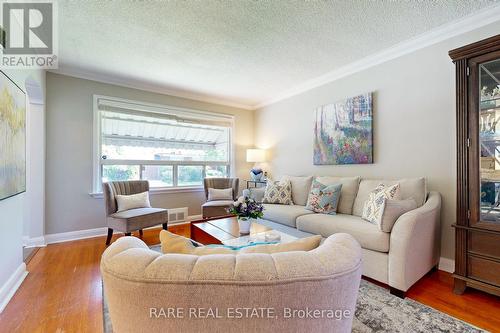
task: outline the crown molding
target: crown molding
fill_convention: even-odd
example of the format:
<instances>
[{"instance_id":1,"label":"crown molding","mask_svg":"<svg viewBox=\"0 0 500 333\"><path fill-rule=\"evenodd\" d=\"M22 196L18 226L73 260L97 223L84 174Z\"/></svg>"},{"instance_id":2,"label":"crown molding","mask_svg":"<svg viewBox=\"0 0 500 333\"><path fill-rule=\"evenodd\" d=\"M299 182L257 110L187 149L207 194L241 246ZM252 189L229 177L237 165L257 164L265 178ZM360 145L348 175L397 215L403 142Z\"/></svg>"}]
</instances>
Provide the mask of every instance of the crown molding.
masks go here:
<instances>
[{"instance_id":1,"label":"crown molding","mask_svg":"<svg viewBox=\"0 0 500 333\"><path fill-rule=\"evenodd\" d=\"M157 84L148 83L137 80L129 79L126 80L122 78L106 74L76 69L71 66L61 66L56 70L50 70L48 71L57 74L109 84L128 88L137 89L150 92L158 93L175 97L183 98L201 102L233 107L248 110L254 110L253 106L246 104L234 102L219 98L200 94L193 92L183 91L165 87Z\"/></svg>"},{"instance_id":2,"label":"crown molding","mask_svg":"<svg viewBox=\"0 0 500 333\"><path fill-rule=\"evenodd\" d=\"M318 77L308 80L277 96L267 101L254 105L252 109L258 109L264 107L324 85L353 74L424 48L459 35L469 32L495 22L500 21L500 3L495 5L485 8L473 14L443 25L429 31L411 39L402 42L374 54L348 64Z\"/></svg>"}]
</instances>

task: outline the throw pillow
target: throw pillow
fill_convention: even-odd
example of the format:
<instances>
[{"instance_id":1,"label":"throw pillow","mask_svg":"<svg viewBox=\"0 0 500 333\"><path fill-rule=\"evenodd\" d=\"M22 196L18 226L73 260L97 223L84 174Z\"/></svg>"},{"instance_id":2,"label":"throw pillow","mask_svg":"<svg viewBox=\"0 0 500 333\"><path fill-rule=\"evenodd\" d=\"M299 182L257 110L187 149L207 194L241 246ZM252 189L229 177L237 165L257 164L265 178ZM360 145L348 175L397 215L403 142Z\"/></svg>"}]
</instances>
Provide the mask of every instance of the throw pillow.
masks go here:
<instances>
[{"instance_id":1,"label":"throw pillow","mask_svg":"<svg viewBox=\"0 0 500 333\"><path fill-rule=\"evenodd\" d=\"M232 188L222 189L208 188L208 201L227 200L233 200L233 190Z\"/></svg>"},{"instance_id":2,"label":"throw pillow","mask_svg":"<svg viewBox=\"0 0 500 333\"><path fill-rule=\"evenodd\" d=\"M307 200L306 209L310 210L317 213L332 214L336 214L341 190L342 184L325 185L320 182L316 180L313 180L310 192Z\"/></svg>"},{"instance_id":3,"label":"throw pillow","mask_svg":"<svg viewBox=\"0 0 500 333\"><path fill-rule=\"evenodd\" d=\"M319 247L321 240L321 236L317 235L296 240L288 243L266 244L259 243L252 246L249 246L236 250L231 247L211 245L212 246L203 246L195 247L190 239L172 233L165 230L160 231L161 250L164 254L169 253L175 253L199 255L200 256L214 254L227 254L250 253L271 253L295 251L309 251Z\"/></svg>"},{"instance_id":4,"label":"throw pillow","mask_svg":"<svg viewBox=\"0 0 500 333\"><path fill-rule=\"evenodd\" d=\"M276 253L280 252L303 251L308 251L313 250L319 246L322 239L322 235L309 236L311 237L301 238L290 242L284 243L269 244L252 246L253 247L247 247L240 250L239 253Z\"/></svg>"},{"instance_id":5,"label":"throw pillow","mask_svg":"<svg viewBox=\"0 0 500 333\"><path fill-rule=\"evenodd\" d=\"M141 193L130 195L116 195L115 197L117 204L117 212L138 208L149 208L151 207L149 199L149 193L150 192L146 191Z\"/></svg>"},{"instance_id":6,"label":"throw pillow","mask_svg":"<svg viewBox=\"0 0 500 333\"><path fill-rule=\"evenodd\" d=\"M280 182L268 182L264 194L263 203L276 204L293 205L292 196L291 183L288 179Z\"/></svg>"},{"instance_id":7,"label":"throw pillow","mask_svg":"<svg viewBox=\"0 0 500 333\"><path fill-rule=\"evenodd\" d=\"M402 215L407 212L417 208L417 202L411 198L406 200L393 200L389 199L385 200L385 202L382 217L379 225L379 229L385 232L390 233L397 219Z\"/></svg>"},{"instance_id":8,"label":"throw pillow","mask_svg":"<svg viewBox=\"0 0 500 333\"><path fill-rule=\"evenodd\" d=\"M392 186L387 186L383 184L379 184L370 194L364 205L362 214L362 218L370 222L375 224L379 224L382 218L385 203L386 199L400 199L400 187L399 183Z\"/></svg>"}]
</instances>

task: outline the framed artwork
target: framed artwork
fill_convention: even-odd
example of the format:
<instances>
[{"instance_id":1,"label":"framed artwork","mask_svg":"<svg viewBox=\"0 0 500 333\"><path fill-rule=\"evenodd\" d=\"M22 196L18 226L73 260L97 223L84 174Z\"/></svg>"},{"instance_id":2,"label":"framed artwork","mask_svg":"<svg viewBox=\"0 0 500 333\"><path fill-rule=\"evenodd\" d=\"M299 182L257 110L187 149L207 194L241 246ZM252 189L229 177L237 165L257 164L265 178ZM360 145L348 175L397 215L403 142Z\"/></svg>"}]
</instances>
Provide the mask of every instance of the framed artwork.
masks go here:
<instances>
[{"instance_id":1,"label":"framed artwork","mask_svg":"<svg viewBox=\"0 0 500 333\"><path fill-rule=\"evenodd\" d=\"M372 119L372 93L366 93L340 101L318 107L315 111L314 132L314 153L313 160L315 165L373 164L373 142Z\"/></svg>"},{"instance_id":2,"label":"framed artwork","mask_svg":"<svg viewBox=\"0 0 500 333\"><path fill-rule=\"evenodd\" d=\"M26 190L26 97L24 91L18 86L4 73L0 71L0 174L0 200L19 194Z\"/></svg>"}]
</instances>

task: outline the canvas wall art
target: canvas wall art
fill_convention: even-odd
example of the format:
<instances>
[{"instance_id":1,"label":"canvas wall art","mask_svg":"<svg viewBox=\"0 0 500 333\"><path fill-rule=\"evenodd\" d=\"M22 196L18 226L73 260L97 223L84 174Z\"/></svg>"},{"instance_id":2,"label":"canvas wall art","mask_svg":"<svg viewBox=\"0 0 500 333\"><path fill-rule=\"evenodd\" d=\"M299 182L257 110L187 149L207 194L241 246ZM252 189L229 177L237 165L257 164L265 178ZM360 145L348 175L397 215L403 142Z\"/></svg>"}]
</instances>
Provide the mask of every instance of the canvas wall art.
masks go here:
<instances>
[{"instance_id":1,"label":"canvas wall art","mask_svg":"<svg viewBox=\"0 0 500 333\"><path fill-rule=\"evenodd\" d=\"M7 198L25 191L26 189L26 100L24 92L2 72L0 72L0 175L0 200Z\"/></svg>"},{"instance_id":2,"label":"canvas wall art","mask_svg":"<svg viewBox=\"0 0 500 333\"><path fill-rule=\"evenodd\" d=\"M369 164L373 162L373 144L372 121L372 93L367 93L319 107L315 110L314 135L314 155L313 159L315 165Z\"/></svg>"}]
</instances>

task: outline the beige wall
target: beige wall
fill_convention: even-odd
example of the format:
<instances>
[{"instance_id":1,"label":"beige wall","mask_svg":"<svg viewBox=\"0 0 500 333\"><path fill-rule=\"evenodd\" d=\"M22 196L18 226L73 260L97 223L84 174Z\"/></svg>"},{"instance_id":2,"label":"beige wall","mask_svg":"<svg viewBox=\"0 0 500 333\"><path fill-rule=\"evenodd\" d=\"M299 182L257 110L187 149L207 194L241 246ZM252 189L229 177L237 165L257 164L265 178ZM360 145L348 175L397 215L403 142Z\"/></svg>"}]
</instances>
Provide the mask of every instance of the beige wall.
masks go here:
<instances>
[{"instance_id":1,"label":"beige wall","mask_svg":"<svg viewBox=\"0 0 500 333\"><path fill-rule=\"evenodd\" d=\"M47 149L46 182L46 234L105 227L105 220L103 199L96 199L89 195L92 189L92 164L93 94L98 94L141 101L222 113L235 115L235 127L233 139L235 146L236 175L244 180L251 165L245 162L245 150L253 145L253 111L206 103L102 83L55 74L47 72ZM154 206L167 208L188 207L190 216L200 214L200 207L204 199L203 192L182 193L153 195L151 199Z\"/></svg>"},{"instance_id":2,"label":"beige wall","mask_svg":"<svg viewBox=\"0 0 500 333\"><path fill-rule=\"evenodd\" d=\"M442 257L454 258L454 231L450 224L455 223L456 172L454 67L447 53L451 49L497 34L498 26L491 25L481 29L440 43L376 66L261 109L256 112L256 146L269 149L271 158L268 168L275 177L285 174L302 175L310 174L321 175L358 175L374 178L396 178L427 176L429 189L439 191L443 197L442 220ZM312 162L313 154L313 111L315 107L368 91L374 91L374 165L324 166L314 166Z\"/></svg>"},{"instance_id":3,"label":"beige wall","mask_svg":"<svg viewBox=\"0 0 500 333\"><path fill-rule=\"evenodd\" d=\"M11 297L9 293L25 271L25 266L23 262L23 236L39 236L43 231L43 220L36 216L32 216L32 211L38 212L43 211L43 192L43 178L37 177L43 169L43 160L39 159L38 151L43 150L44 110L43 103L45 84L45 70L25 70L17 69L7 70L3 69L4 73L12 80L25 92L27 97L26 112L26 192L4 199L0 201L0 251L1 260L0 271L0 313ZM34 89L35 85L39 90L36 97L27 88L30 83ZM29 233L32 228L37 230L33 234ZM34 142L35 139L43 142Z\"/></svg>"}]
</instances>

